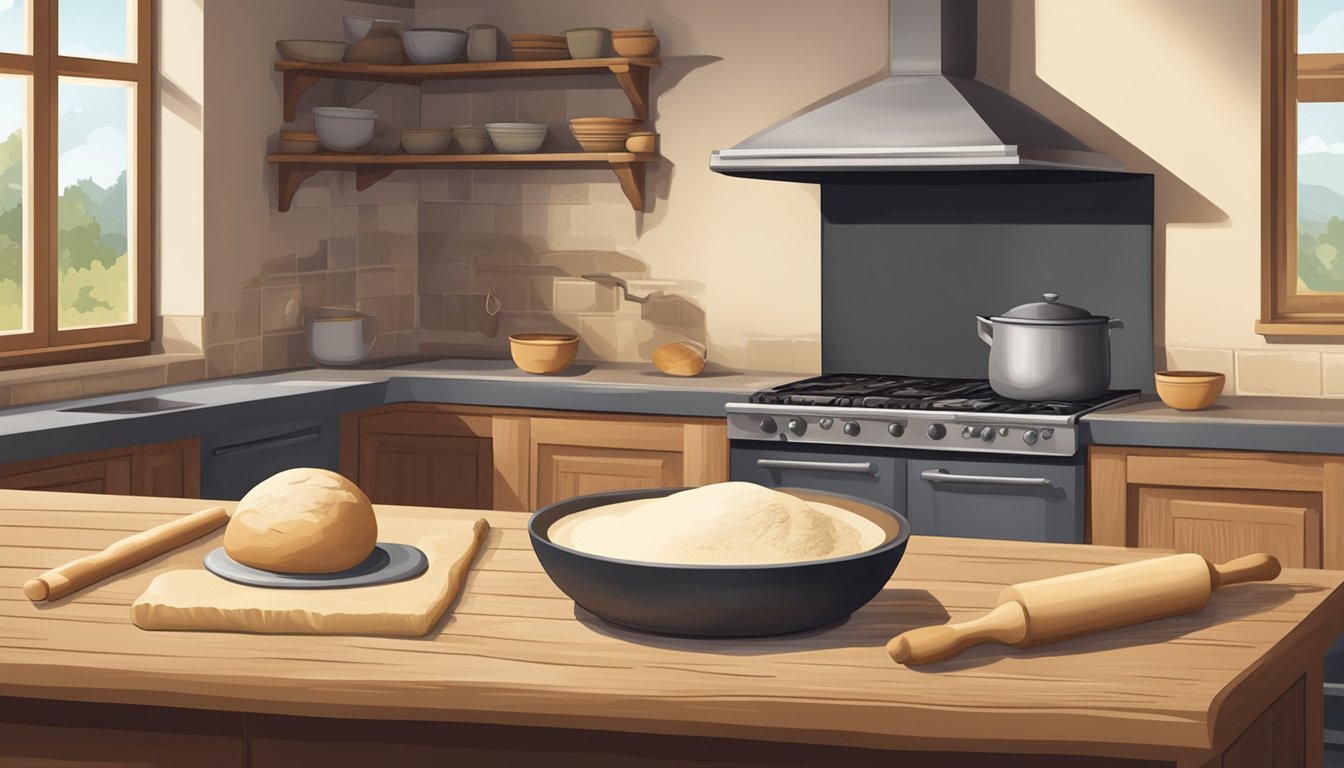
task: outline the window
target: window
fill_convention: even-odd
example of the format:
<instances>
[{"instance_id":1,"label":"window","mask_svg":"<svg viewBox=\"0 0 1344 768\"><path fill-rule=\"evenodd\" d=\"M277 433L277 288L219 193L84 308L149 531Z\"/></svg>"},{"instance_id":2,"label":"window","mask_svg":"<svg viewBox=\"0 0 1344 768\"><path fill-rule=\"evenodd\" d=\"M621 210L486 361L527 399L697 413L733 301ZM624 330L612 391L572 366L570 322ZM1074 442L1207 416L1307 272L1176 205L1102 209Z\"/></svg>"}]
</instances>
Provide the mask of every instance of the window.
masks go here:
<instances>
[{"instance_id":1,"label":"window","mask_svg":"<svg viewBox=\"0 0 1344 768\"><path fill-rule=\"evenodd\" d=\"M151 0L0 0L0 367L144 354L148 351L153 253Z\"/></svg>"}]
</instances>

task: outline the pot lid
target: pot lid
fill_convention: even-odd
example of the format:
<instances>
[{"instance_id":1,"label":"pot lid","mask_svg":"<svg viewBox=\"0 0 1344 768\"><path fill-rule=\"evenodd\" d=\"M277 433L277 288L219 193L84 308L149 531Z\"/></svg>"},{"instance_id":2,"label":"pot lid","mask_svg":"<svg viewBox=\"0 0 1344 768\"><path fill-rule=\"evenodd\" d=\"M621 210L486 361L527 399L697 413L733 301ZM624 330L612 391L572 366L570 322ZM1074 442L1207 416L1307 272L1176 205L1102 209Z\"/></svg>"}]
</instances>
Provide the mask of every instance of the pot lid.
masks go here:
<instances>
[{"instance_id":1,"label":"pot lid","mask_svg":"<svg viewBox=\"0 0 1344 768\"><path fill-rule=\"evenodd\" d=\"M1059 295L1054 293L1045 293L1041 295L1044 301L1023 304L1010 309L994 319L1022 323L1078 324L1085 323L1106 323L1110 318L1093 315L1090 311L1071 305L1059 303Z\"/></svg>"}]
</instances>

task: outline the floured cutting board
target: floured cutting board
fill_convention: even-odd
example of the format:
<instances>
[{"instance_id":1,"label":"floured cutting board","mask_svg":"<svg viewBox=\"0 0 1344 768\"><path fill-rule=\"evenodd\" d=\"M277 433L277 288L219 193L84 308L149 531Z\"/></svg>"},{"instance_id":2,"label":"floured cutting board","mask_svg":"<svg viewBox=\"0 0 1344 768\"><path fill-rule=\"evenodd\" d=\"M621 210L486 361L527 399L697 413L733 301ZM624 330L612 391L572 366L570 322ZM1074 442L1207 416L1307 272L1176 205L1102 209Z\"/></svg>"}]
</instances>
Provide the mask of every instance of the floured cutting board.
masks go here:
<instances>
[{"instance_id":1,"label":"floured cutting board","mask_svg":"<svg viewBox=\"0 0 1344 768\"><path fill-rule=\"evenodd\" d=\"M429 562L428 570L416 579L392 584L334 590L288 590L253 587L227 581L203 569L173 571L157 576L131 607L132 623L146 630L193 630L268 633L381 635L392 636L423 636L430 631L462 588L466 573L490 525L483 519L472 521L445 520L433 523L434 533L425 533L425 522L380 521L379 540L413 545L424 551Z\"/></svg>"}]
</instances>

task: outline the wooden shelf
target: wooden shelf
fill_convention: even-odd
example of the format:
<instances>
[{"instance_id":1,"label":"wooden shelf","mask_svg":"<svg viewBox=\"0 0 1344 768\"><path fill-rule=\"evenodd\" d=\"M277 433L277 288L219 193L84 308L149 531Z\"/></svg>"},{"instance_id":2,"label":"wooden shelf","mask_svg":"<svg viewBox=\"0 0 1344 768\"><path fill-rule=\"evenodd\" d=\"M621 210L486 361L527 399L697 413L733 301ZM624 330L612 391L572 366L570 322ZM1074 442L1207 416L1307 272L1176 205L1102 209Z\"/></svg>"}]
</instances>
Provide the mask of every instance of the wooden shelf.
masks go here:
<instances>
[{"instance_id":1,"label":"wooden shelf","mask_svg":"<svg viewBox=\"0 0 1344 768\"><path fill-rule=\"evenodd\" d=\"M283 73L284 120L289 123L295 119L299 97L321 79L327 78L409 84L418 84L428 80L501 76L530 76L608 73L614 75L623 91L630 100L636 117L642 120L649 119L648 78L650 68L660 66L662 62L656 58L602 58L541 61L504 61L425 65L378 65L342 62L334 63L317 63L283 60L275 62L275 69Z\"/></svg>"},{"instance_id":2,"label":"wooden shelf","mask_svg":"<svg viewBox=\"0 0 1344 768\"><path fill-rule=\"evenodd\" d=\"M295 193L304 180L322 170L353 171L357 174L356 187L360 192L399 169L496 168L560 168L609 167L617 177L625 194L635 210L644 210L645 165L658 161L661 157L654 153L602 153L571 152L563 153L453 155L369 154L340 153L272 154L267 156L267 162L277 166L279 195L278 207L281 212L289 211ZM504 64L530 62L497 62Z\"/></svg>"}]
</instances>

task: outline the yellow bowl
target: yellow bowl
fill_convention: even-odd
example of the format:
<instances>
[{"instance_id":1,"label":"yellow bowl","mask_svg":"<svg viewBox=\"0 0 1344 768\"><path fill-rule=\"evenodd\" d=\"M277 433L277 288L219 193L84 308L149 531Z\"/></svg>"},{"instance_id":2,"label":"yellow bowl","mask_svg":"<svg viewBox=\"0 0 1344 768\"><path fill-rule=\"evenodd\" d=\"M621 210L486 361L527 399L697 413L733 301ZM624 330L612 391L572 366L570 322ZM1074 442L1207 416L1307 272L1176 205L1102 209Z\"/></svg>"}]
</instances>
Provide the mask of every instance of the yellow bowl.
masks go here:
<instances>
[{"instance_id":1,"label":"yellow bowl","mask_svg":"<svg viewBox=\"0 0 1344 768\"><path fill-rule=\"evenodd\" d=\"M509 336L511 355L517 367L527 372L537 374L557 373L569 367L577 355L579 336L570 334L536 333L520 333Z\"/></svg>"},{"instance_id":2,"label":"yellow bowl","mask_svg":"<svg viewBox=\"0 0 1344 768\"><path fill-rule=\"evenodd\" d=\"M1214 403L1224 388L1225 376L1221 373L1205 371L1164 371L1155 373L1156 389L1161 400L1169 407L1180 410L1198 410L1206 408Z\"/></svg>"}]
</instances>

